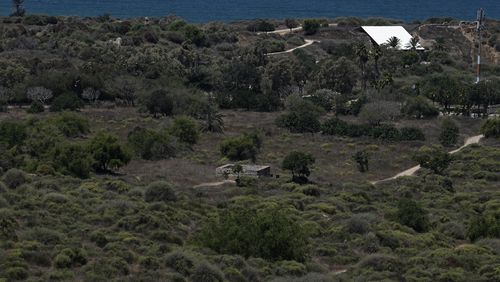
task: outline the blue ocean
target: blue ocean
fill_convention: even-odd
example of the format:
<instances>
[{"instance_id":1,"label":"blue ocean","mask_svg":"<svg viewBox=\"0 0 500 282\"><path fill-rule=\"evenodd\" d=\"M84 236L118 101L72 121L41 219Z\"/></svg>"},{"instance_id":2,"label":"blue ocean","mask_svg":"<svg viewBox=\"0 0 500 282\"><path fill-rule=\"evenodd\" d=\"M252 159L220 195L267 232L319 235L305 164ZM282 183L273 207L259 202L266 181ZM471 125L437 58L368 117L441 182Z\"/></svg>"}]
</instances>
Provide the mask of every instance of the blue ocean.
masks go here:
<instances>
[{"instance_id":1,"label":"blue ocean","mask_svg":"<svg viewBox=\"0 0 500 282\"><path fill-rule=\"evenodd\" d=\"M500 19L500 0L359 0L25 0L25 7L28 13L53 15L90 16L109 14L117 18L127 18L143 16L158 17L174 14L192 22L224 21L228 22L247 19L264 18L282 19L289 17L298 18L321 17L333 18L343 16L374 17L381 17L399 19L407 21L421 20L432 17L452 17L464 20L474 20L477 8L485 8L488 17ZM11 0L0 0L0 15L8 15L11 11Z\"/></svg>"}]
</instances>

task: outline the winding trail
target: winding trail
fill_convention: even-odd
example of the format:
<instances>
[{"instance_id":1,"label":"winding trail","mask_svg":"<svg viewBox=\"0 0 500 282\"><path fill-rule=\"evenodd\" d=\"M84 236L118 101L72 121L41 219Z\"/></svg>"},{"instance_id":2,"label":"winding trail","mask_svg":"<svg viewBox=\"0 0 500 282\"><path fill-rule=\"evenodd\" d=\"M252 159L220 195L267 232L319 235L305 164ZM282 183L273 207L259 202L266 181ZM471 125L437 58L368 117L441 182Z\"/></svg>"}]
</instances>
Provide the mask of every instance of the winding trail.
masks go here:
<instances>
[{"instance_id":1,"label":"winding trail","mask_svg":"<svg viewBox=\"0 0 500 282\"><path fill-rule=\"evenodd\" d=\"M319 43L321 41L317 40L305 39L305 44L302 45L297 47L292 48L288 50L278 52L268 53L267 52L266 56L270 56L284 54L290 53L298 49L301 49L309 46L315 43ZM281 29L268 32L257 33L259 34L273 34L284 35L295 32L302 31L304 27L300 26L295 28L289 29ZM327 25L330 27L335 27L339 25L335 23L334 23Z\"/></svg>"},{"instance_id":2,"label":"winding trail","mask_svg":"<svg viewBox=\"0 0 500 282\"><path fill-rule=\"evenodd\" d=\"M266 56L270 56L283 54L290 53L298 49L304 48L318 42L319 43L320 41L315 40L305 39L305 44L301 45L302 46L295 47L288 50L282 51L281 52L267 53Z\"/></svg>"},{"instance_id":3,"label":"winding trail","mask_svg":"<svg viewBox=\"0 0 500 282\"><path fill-rule=\"evenodd\" d=\"M377 184L379 183L397 179L398 178L406 176L412 176L421 168L420 165L418 165L399 173L396 175L392 177L385 179L377 181L371 182L373 184ZM470 145L479 143L482 138L484 138L484 135L479 135L467 138L464 144L464 145L457 149L449 152L449 154L455 154L459 152Z\"/></svg>"}]
</instances>

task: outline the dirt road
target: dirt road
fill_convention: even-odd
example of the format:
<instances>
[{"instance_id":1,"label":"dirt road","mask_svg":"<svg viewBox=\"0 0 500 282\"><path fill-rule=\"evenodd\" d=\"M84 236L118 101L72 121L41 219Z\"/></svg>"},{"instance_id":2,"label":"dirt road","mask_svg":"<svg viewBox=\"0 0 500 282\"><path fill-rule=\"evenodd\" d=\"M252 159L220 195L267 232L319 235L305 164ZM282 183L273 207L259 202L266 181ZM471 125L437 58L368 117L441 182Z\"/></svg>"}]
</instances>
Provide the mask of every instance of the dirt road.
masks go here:
<instances>
[{"instance_id":1,"label":"dirt road","mask_svg":"<svg viewBox=\"0 0 500 282\"><path fill-rule=\"evenodd\" d=\"M396 179L401 177L408 176L412 176L421 168L419 164L418 166L413 167L402 172L401 172L394 176L389 178L377 181L371 182L372 184L376 184L387 181ZM467 138L464 144L464 145L457 149L450 152L449 151L450 154L454 154L459 152L468 146L479 143L480 141L484 136L485 135L478 135L471 137Z\"/></svg>"}]
</instances>

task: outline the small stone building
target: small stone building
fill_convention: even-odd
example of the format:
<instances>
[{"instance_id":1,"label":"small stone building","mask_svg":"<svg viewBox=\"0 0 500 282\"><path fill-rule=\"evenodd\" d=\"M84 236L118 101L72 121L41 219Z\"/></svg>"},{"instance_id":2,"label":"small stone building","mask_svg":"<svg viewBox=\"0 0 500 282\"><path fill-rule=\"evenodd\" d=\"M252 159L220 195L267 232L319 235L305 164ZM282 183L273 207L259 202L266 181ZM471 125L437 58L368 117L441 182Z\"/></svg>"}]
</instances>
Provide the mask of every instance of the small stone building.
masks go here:
<instances>
[{"instance_id":1,"label":"small stone building","mask_svg":"<svg viewBox=\"0 0 500 282\"><path fill-rule=\"evenodd\" d=\"M271 171L270 166L254 165L241 165L242 169L240 176L259 177L270 177L271 175ZM220 177L229 176L237 176L237 174L233 172L233 168L235 167L235 164L226 164L226 165L216 168L216 176Z\"/></svg>"}]
</instances>

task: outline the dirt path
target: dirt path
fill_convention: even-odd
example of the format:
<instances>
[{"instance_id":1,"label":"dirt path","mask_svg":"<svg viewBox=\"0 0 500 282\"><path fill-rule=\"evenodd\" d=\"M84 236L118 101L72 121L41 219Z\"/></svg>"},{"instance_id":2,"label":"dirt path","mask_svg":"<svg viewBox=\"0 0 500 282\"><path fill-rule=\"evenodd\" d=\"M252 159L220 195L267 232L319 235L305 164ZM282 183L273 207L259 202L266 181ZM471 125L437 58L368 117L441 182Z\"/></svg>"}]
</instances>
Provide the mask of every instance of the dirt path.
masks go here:
<instances>
[{"instance_id":1,"label":"dirt path","mask_svg":"<svg viewBox=\"0 0 500 282\"><path fill-rule=\"evenodd\" d=\"M288 50L282 51L281 52L267 53L266 56L270 56L283 54L290 53L298 49L304 48L318 42L318 43L321 41L305 39L305 44L302 45L297 47L292 48Z\"/></svg>"},{"instance_id":2,"label":"dirt path","mask_svg":"<svg viewBox=\"0 0 500 282\"><path fill-rule=\"evenodd\" d=\"M197 185L192 188L200 188L205 187L203 188L210 187L215 187L222 186L228 184L236 184L236 181L232 180L226 180L218 182L202 183Z\"/></svg>"},{"instance_id":3,"label":"dirt path","mask_svg":"<svg viewBox=\"0 0 500 282\"><path fill-rule=\"evenodd\" d=\"M419 164L418 166L413 167L402 172L401 172L394 176L389 178L377 181L371 182L372 184L376 184L387 181L396 179L401 177L408 176L412 176L421 168ZM468 146L479 143L480 141L484 136L485 135L479 135L467 138L464 144L464 145L457 149L449 152L449 154L454 154L459 152Z\"/></svg>"}]
</instances>

